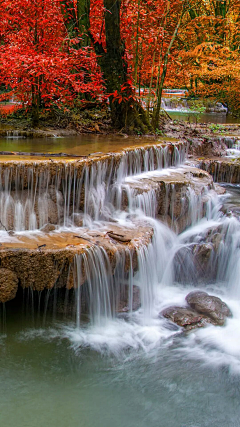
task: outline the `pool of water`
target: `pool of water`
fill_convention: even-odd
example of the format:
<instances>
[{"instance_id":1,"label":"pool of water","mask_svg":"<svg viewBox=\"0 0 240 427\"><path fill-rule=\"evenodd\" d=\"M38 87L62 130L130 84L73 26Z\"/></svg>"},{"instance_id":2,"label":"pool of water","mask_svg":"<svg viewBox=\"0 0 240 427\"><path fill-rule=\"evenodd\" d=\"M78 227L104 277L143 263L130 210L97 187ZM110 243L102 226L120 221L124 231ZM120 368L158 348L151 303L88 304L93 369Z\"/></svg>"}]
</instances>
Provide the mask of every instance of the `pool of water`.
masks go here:
<instances>
[{"instance_id":1,"label":"pool of water","mask_svg":"<svg viewBox=\"0 0 240 427\"><path fill-rule=\"evenodd\" d=\"M143 146L151 143L165 141L176 141L176 139L159 137L156 138L152 137L147 138L141 137L128 137L100 135L81 135L77 136L62 137L50 138L25 138L16 137L0 138L0 151L4 151L36 153L65 153L79 156L83 156L95 153L105 153L112 152L133 146Z\"/></svg>"},{"instance_id":2,"label":"pool of water","mask_svg":"<svg viewBox=\"0 0 240 427\"><path fill-rule=\"evenodd\" d=\"M59 427L136 427L154 427L158 426L171 427L228 427L239 426L240 411L239 322L239 318L230 319L228 325L223 328L210 327L184 336L178 332L169 330L163 336L160 323L146 327L132 328L123 319L110 322L103 328L77 330L72 322L66 322L45 320L44 326L37 316L29 313L25 316L20 309L13 312L7 310L7 317L4 330L0 337L0 389L1 393L0 408L0 424L7 427L40 427L44 426ZM188 289L176 289L177 298L183 297ZM235 344L229 342L229 335L234 334ZM228 301L234 310L234 302Z\"/></svg>"},{"instance_id":3,"label":"pool of water","mask_svg":"<svg viewBox=\"0 0 240 427\"><path fill-rule=\"evenodd\" d=\"M197 115L197 122L200 123L204 123L225 124L238 124L240 123L240 119L239 118L235 118L230 115L223 114L219 113L218 114L214 113L203 113ZM191 123L195 123L196 121L196 115L191 112L183 112L175 111L177 112L169 111L168 112L169 116L174 120L179 120L186 121Z\"/></svg>"}]
</instances>

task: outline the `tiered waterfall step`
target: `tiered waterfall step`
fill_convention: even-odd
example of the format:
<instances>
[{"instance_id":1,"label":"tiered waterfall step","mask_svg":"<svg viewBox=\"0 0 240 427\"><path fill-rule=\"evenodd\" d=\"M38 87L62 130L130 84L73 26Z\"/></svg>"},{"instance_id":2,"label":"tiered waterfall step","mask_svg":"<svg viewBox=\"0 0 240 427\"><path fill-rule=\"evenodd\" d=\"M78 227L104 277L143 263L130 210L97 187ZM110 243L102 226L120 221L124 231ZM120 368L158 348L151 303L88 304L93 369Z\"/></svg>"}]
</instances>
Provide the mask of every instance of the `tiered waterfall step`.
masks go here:
<instances>
[{"instance_id":1,"label":"tiered waterfall step","mask_svg":"<svg viewBox=\"0 0 240 427\"><path fill-rule=\"evenodd\" d=\"M75 278L75 255L87 255L95 248L103 253L102 259L105 264L109 274L113 275L119 261L121 261L123 269L127 272L130 268L136 270L138 266L137 252L140 247L147 246L151 243L154 231L152 226L145 221L136 220L123 226L113 223L103 223L101 227L96 229L74 228L65 231L57 230L47 233L38 231L33 232L5 234L1 236L0 255L0 302L5 302L15 297L19 285L24 288L29 288L39 291L56 287L65 287L69 289L85 282L86 272L82 267L80 282Z\"/></svg>"},{"instance_id":2,"label":"tiered waterfall step","mask_svg":"<svg viewBox=\"0 0 240 427\"><path fill-rule=\"evenodd\" d=\"M127 209L130 204L133 208L140 207L148 213L167 223L176 233L182 232L188 226L196 222L206 215L207 205L211 203L211 198L215 197L217 193L225 191L213 183L213 178L206 172L197 168L186 166L180 166L182 167L165 169L127 178L123 185L122 208Z\"/></svg>"}]
</instances>

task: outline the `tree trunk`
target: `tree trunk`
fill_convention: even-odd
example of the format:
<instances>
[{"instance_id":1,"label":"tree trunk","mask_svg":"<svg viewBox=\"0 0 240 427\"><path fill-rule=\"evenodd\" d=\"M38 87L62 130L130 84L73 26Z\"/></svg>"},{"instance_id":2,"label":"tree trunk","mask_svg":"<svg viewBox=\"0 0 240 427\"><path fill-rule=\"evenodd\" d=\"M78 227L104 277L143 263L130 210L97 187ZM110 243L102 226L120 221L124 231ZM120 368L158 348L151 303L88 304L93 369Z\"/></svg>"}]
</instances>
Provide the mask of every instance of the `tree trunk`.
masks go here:
<instances>
[{"instance_id":1,"label":"tree trunk","mask_svg":"<svg viewBox=\"0 0 240 427\"><path fill-rule=\"evenodd\" d=\"M179 19L171 39L164 57L163 69L162 71L160 83L158 88L157 89L157 105L153 112L152 123L153 129L155 130L158 128L160 113L161 106L162 94L164 83L167 71L168 60L169 56L171 50L179 29L182 19L184 12L184 5Z\"/></svg>"},{"instance_id":2,"label":"tree trunk","mask_svg":"<svg viewBox=\"0 0 240 427\"><path fill-rule=\"evenodd\" d=\"M35 78L35 84L32 84L32 106L31 113L32 123L33 127L34 127L38 126L39 122L39 98L37 82L36 83L37 78L36 80Z\"/></svg>"},{"instance_id":3,"label":"tree trunk","mask_svg":"<svg viewBox=\"0 0 240 427\"><path fill-rule=\"evenodd\" d=\"M90 12L90 0L79 0L77 4L77 13L78 25L79 31L81 35L81 47L86 47L90 45L90 40L88 32L90 27L90 16L89 18Z\"/></svg>"},{"instance_id":4,"label":"tree trunk","mask_svg":"<svg viewBox=\"0 0 240 427\"><path fill-rule=\"evenodd\" d=\"M62 13L67 31L70 38L79 38L79 42L73 45L77 49L89 46L90 40L88 32L90 25L90 21L89 17L90 13L90 0L77 0L77 15L75 11L74 0L62 0L61 5Z\"/></svg>"},{"instance_id":5,"label":"tree trunk","mask_svg":"<svg viewBox=\"0 0 240 427\"><path fill-rule=\"evenodd\" d=\"M95 44L96 52L99 56L99 62L106 84L107 91L110 95L109 98L113 128L122 129L128 132L134 131L139 131L144 134L149 131L151 127L148 121L146 113L140 104L134 99L135 94L129 81L128 66L124 57L125 53L125 47L120 34L120 14L121 0L104 0L105 14L106 49L105 51L100 44Z\"/></svg>"}]
</instances>

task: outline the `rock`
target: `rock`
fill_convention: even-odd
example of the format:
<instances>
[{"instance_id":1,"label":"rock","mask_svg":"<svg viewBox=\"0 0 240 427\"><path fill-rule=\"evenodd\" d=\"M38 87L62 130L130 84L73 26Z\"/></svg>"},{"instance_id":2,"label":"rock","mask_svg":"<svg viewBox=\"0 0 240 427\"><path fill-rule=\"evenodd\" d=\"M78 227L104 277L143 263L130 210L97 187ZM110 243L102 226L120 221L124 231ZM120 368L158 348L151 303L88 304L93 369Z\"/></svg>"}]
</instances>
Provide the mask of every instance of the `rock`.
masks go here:
<instances>
[{"instance_id":1,"label":"rock","mask_svg":"<svg viewBox=\"0 0 240 427\"><path fill-rule=\"evenodd\" d=\"M73 222L74 226L78 227L82 227L83 225L84 218L84 214L82 213L74 213L71 218Z\"/></svg>"},{"instance_id":2,"label":"rock","mask_svg":"<svg viewBox=\"0 0 240 427\"><path fill-rule=\"evenodd\" d=\"M223 105L222 103L218 102L215 104L214 111L214 112L219 113L226 113L228 112L228 108Z\"/></svg>"},{"instance_id":3,"label":"rock","mask_svg":"<svg viewBox=\"0 0 240 427\"><path fill-rule=\"evenodd\" d=\"M56 225L48 223L49 224L45 224L41 229L42 232L47 233L51 232L52 231L56 230Z\"/></svg>"},{"instance_id":4,"label":"rock","mask_svg":"<svg viewBox=\"0 0 240 427\"><path fill-rule=\"evenodd\" d=\"M0 268L0 303L4 303L11 300L15 298L17 292L18 286L18 279L15 273L12 271L8 269L4 268Z\"/></svg>"},{"instance_id":5,"label":"rock","mask_svg":"<svg viewBox=\"0 0 240 427\"><path fill-rule=\"evenodd\" d=\"M174 275L175 280L183 284L200 283L209 283L217 280L217 276L220 266L221 261L220 252L223 244L226 240L226 233L228 232L228 228L220 224L206 229L197 235L188 237L185 239L184 244L176 253L174 257Z\"/></svg>"},{"instance_id":6,"label":"rock","mask_svg":"<svg viewBox=\"0 0 240 427\"><path fill-rule=\"evenodd\" d=\"M107 232L108 236L113 239L120 242L127 243L131 242L131 237L127 237L129 236L127 234L123 235L115 233L111 231Z\"/></svg>"},{"instance_id":7,"label":"rock","mask_svg":"<svg viewBox=\"0 0 240 427\"><path fill-rule=\"evenodd\" d=\"M128 312L130 311L129 302L129 287L128 285L124 285L120 292L119 299L117 305L116 311L119 313L124 312ZM132 311L137 311L141 306L141 298L140 289L137 285L133 285L132 306Z\"/></svg>"},{"instance_id":8,"label":"rock","mask_svg":"<svg viewBox=\"0 0 240 427\"><path fill-rule=\"evenodd\" d=\"M203 160L199 159L198 164L199 168L205 170L213 176L215 182L221 182L221 183L225 182L233 184L239 184L240 176L240 163L238 158L234 159L225 158L221 159L205 159Z\"/></svg>"},{"instance_id":9,"label":"rock","mask_svg":"<svg viewBox=\"0 0 240 427\"><path fill-rule=\"evenodd\" d=\"M198 312L208 316L218 325L224 325L226 316L231 318L232 314L226 303L224 303L219 297L212 296L205 292L201 291L193 291L186 296L186 300L190 307Z\"/></svg>"},{"instance_id":10,"label":"rock","mask_svg":"<svg viewBox=\"0 0 240 427\"><path fill-rule=\"evenodd\" d=\"M207 319L206 316L200 314L196 311L192 309L184 307L175 306L171 306L163 310L160 314L162 316L181 326L186 328L188 330L198 327L201 327L206 325L206 323L212 323L211 319Z\"/></svg>"}]
</instances>

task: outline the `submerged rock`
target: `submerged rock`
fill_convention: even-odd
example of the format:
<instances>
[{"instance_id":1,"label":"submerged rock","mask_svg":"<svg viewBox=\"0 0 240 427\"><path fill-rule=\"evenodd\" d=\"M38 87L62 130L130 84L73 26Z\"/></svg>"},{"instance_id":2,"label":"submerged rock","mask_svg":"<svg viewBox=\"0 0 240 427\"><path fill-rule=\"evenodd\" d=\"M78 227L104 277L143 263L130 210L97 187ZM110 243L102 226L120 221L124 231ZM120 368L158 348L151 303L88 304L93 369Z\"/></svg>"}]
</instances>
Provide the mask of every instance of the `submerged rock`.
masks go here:
<instances>
[{"instance_id":1,"label":"submerged rock","mask_svg":"<svg viewBox=\"0 0 240 427\"><path fill-rule=\"evenodd\" d=\"M223 302L219 297L212 296L205 292L201 291L193 291L186 296L186 300L190 307L198 312L203 314L211 318L216 324L221 326L224 325L226 317L231 317L232 315L231 311L227 305L227 304Z\"/></svg>"},{"instance_id":2,"label":"submerged rock","mask_svg":"<svg viewBox=\"0 0 240 427\"><path fill-rule=\"evenodd\" d=\"M12 271L6 268L0 268L0 302L3 303L15 298L17 292L18 286L18 279L16 274Z\"/></svg>"}]
</instances>

